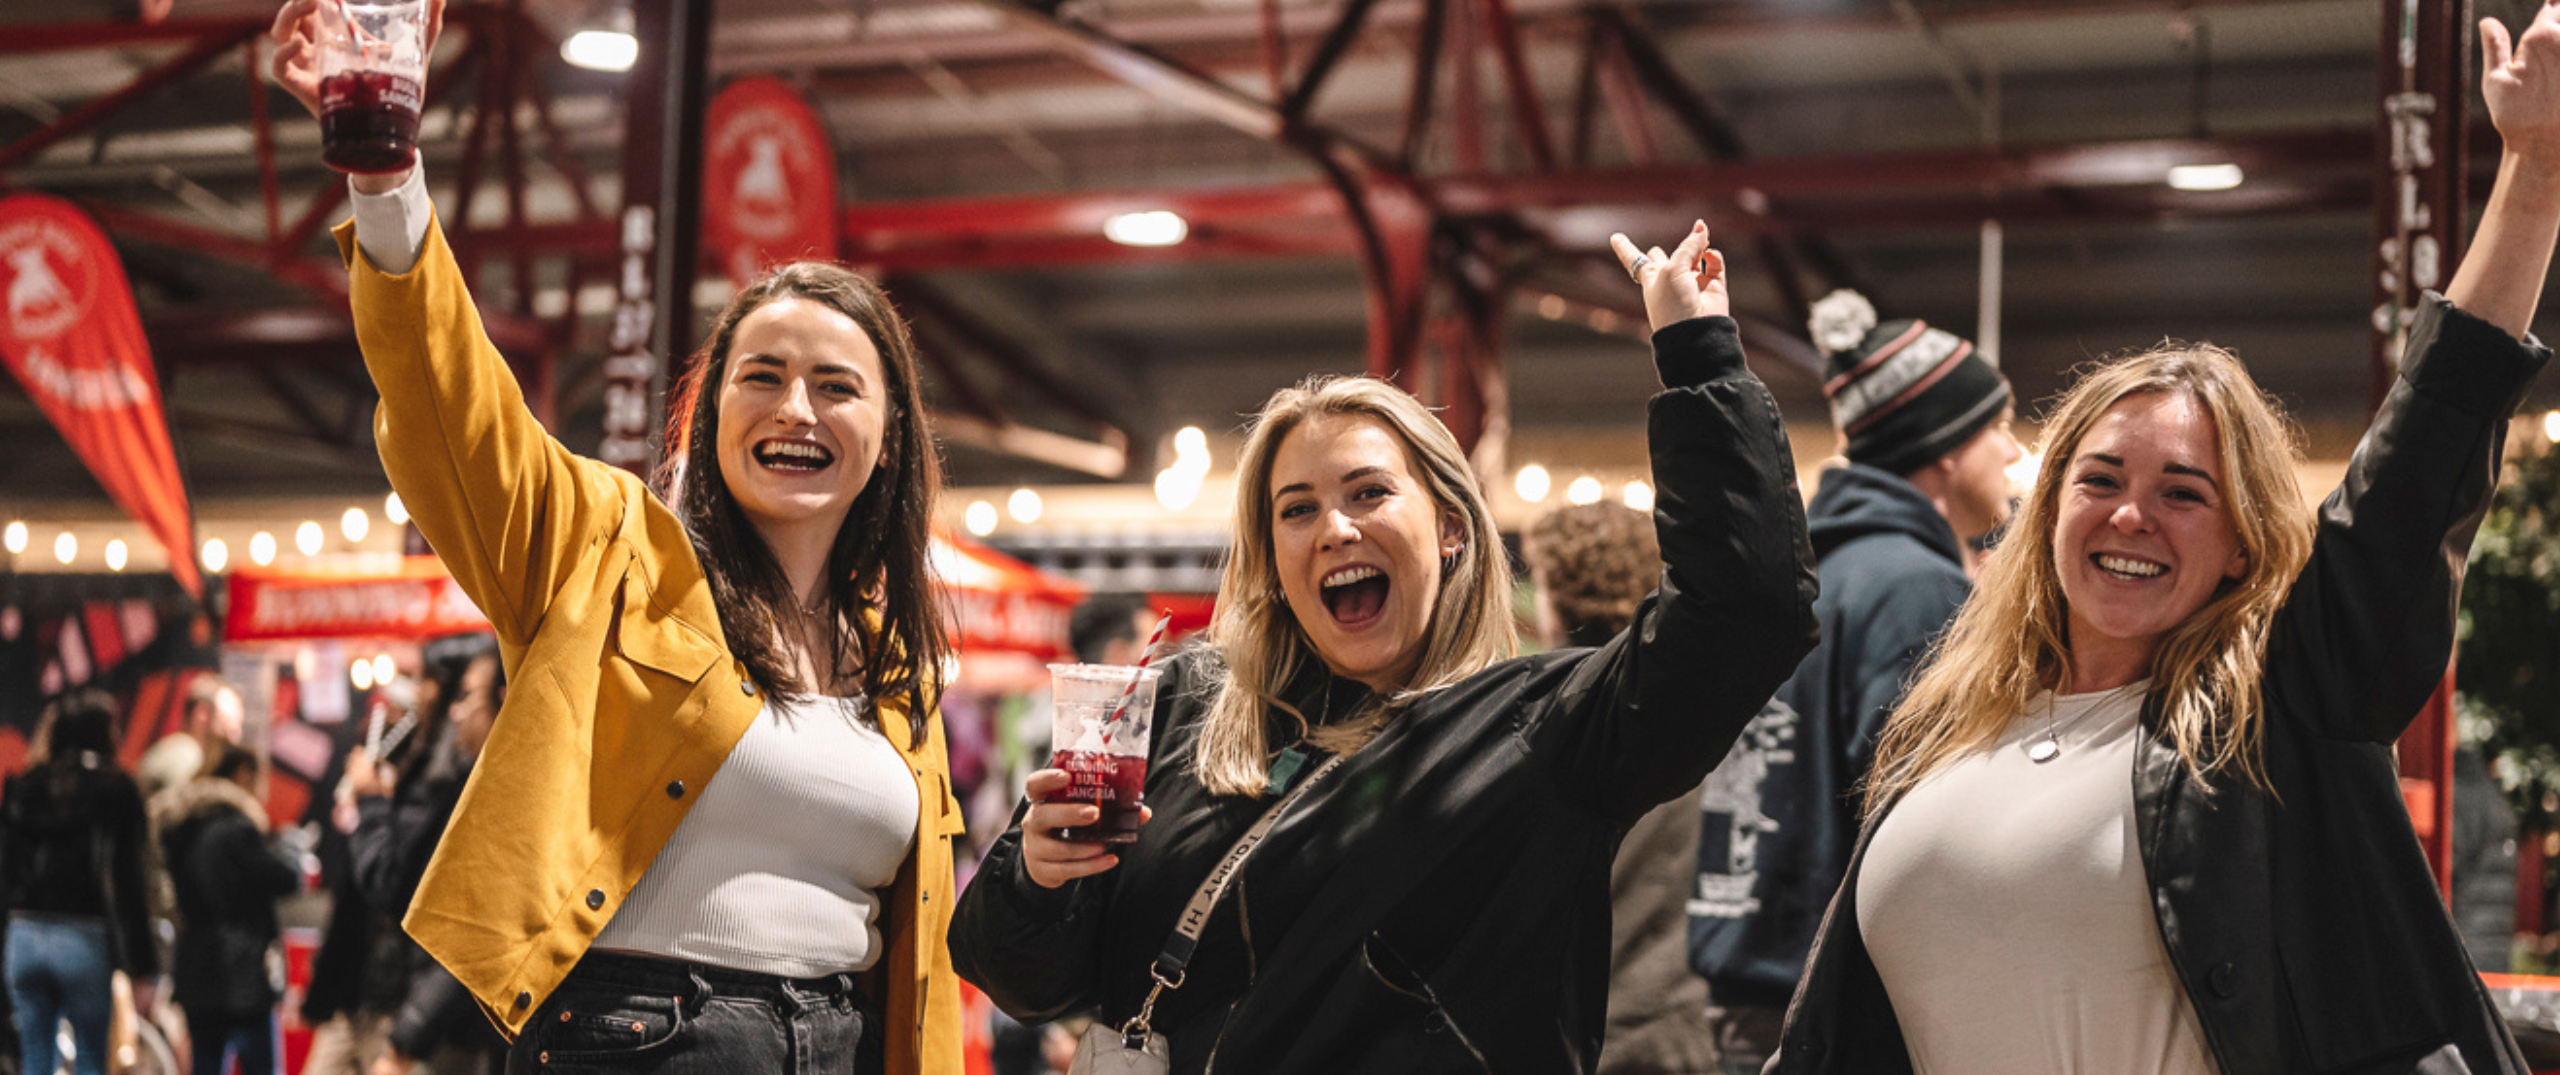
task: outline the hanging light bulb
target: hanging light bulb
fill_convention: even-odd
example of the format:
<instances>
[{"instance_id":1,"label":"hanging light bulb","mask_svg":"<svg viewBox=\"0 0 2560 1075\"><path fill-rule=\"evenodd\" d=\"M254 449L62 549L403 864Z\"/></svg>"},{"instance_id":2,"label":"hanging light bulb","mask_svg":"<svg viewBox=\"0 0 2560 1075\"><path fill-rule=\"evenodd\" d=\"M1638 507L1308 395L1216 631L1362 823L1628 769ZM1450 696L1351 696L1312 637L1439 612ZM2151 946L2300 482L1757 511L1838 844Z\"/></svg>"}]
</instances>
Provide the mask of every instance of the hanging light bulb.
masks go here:
<instances>
[{"instance_id":1,"label":"hanging light bulb","mask_svg":"<svg viewBox=\"0 0 2560 1075\"><path fill-rule=\"evenodd\" d=\"M1515 490L1522 500L1531 503L1542 502L1551 492L1551 476L1546 468L1541 465L1534 463L1521 467L1515 476Z\"/></svg>"},{"instance_id":2,"label":"hanging light bulb","mask_svg":"<svg viewBox=\"0 0 2560 1075\"><path fill-rule=\"evenodd\" d=\"M316 555L322 546L323 534L321 527L316 521L305 521L297 527L295 535L295 547L304 556Z\"/></svg>"},{"instance_id":3,"label":"hanging light bulb","mask_svg":"<svg viewBox=\"0 0 2560 1075\"><path fill-rule=\"evenodd\" d=\"M221 573L227 564L229 552L226 544L221 538L210 538L203 543L200 558L200 562L207 573Z\"/></svg>"},{"instance_id":4,"label":"hanging light bulb","mask_svg":"<svg viewBox=\"0 0 2560 1075\"><path fill-rule=\"evenodd\" d=\"M250 559L254 565L263 567L271 564L277 553L277 541L271 533L264 531L257 531L250 540L249 547Z\"/></svg>"},{"instance_id":5,"label":"hanging light bulb","mask_svg":"<svg viewBox=\"0 0 2560 1075\"><path fill-rule=\"evenodd\" d=\"M1026 524L1035 523L1040 517L1043 510L1043 501L1036 492L1028 488L1021 488L1014 491L1008 499L1007 512L1016 522Z\"/></svg>"},{"instance_id":6,"label":"hanging light bulb","mask_svg":"<svg viewBox=\"0 0 2560 1075\"><path fill-rule=\"evenodd\" d=\"M1622 490L1622 501L1629 508L1637 511L1650 512L1655 505L1655 493L1653 488L1648 482L1641 480L1634 480L1627 483Z\"/></svg>"},{"instance_id":7,"label":"hanging light bulb","mask_svg":"<svg viewBox=\"0 0 2560 1075\"><path fill-rule=\"evenodd\" d=\"M387 495L384 509L386 521L395 526L408 524L410 517L400 496L395 492Z\"/></svg>"},{"instance_id":8,"label":"hanging light bulb","mask_svg":"<svg viewBox=\"0 0 2560 1075\"><path fill-rule=\"evenodd\" d=\"M349 507L343 514L340 521L340 529L346 540L352 543L363 541L370 529L369 517L365 511L359 507Z\"/></svg>"},{"instance_id":9,"label":"hanging light bulb","mask_svg":"<svg viewBox=\"0 0 2560 1075\"><path fill-rule=\"evenodd\" d=\"M1577 478L1567 486L1566 497L1569 503L1576 505L1585 505L1598 502L1605 494L1603 486L1596 477L1586 475Z\"/></svg>"},{"instance_id":10,"label":"hanging light bulb","mask_svg":"<svg viewBox=\"0 0 2560 1075\"><path fill-rule=\"evenodd\" d=\"M122 572L128 563L128 547L122 539L111 539L104 548L105 561L111 572Z\"/></svg>"},{"instance_id":11,"label":"hanging light bulb","mask_svg":"<svg viewBox=\"0 0 2560 1075\"><path fill-rule=\"evenodd\" d=\"M997 526L998 520L997 510L991 502L980 500L970 504L964 513L964 523L969 532L976 536L983 537L991 534Z\"/></svg>"},{"instance_id":12,"label":"hanging light bulb","mask_svg":"<svg viewBox=\"0 0 2560 1075\"><path fill-rule=\"evenodd\" d=\"M0 533L0 547L5 547L6 551L13 555L23 553L28 546L29 538L29 529L23 521L11 521Z\"/></svg>"},{"instance_id":13,"label":"hanging light bulb","mask_svg":"<svg viewBox=\"0 0 2560 1075\"><path fill-rule=\"evenodd\" d=\"M375 684L373 662L365 659L358 659L351 662L349 672L351 682L356 690L369 690Z\"/></svg>"},{"instance_id":14,"label":"hanging light bulb","mask_svg":"<svg viewBox=\"0 0 2560 1075\"><path fill-rule=\"evenodd\" d=\"M58 562L68 566L77 557L78 541L72 532L64 531L58 535L54 543L54 553Z\"/></svg>"},{"instance_id":15,"label":"hanging light bulb","mask_svg":"<svg viewBox=\"0 0 2560 1075\"><path fill-rule=\"evenodd\" d=\"M396 675L396 669L390 654L381 653L374 656L370 661L374 682L388 685Z\"/></svg>"}]
</instances>

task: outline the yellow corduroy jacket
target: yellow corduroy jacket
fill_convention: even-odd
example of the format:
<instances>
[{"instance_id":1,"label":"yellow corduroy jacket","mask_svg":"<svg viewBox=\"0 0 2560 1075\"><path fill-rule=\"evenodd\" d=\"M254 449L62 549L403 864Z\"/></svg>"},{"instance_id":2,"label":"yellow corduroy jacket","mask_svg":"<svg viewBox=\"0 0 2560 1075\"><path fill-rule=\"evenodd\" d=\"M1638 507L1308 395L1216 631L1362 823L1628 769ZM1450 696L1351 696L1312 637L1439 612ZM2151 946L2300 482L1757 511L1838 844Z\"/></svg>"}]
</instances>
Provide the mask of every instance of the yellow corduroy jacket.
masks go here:
<instances>
[{"instance_id":1,"label":"yellow corduroy jacket","mask_svg":"<svg viewBox=\"0 0 2560 1075\"><path fill-rule=\"evenodd\" d=\"M440 227L430 226L418 265L404 275L383 274L360 255L350 223L337 229L362 353L381 397L374 430L387 475L425 537L494 626L511 686L492 733L403 923L407 931L466 986L511 1039L587 950L759 712L764 699L727 648L709 587L678 516L626 471L569 452L535 420L485 330ZM961 1070L959 993L945 938L954 894L952 839L962 831L938 712L925 714L925 745L910 750L905 711L883 702L881 724L915 776L920 811L913 851L881 903L886 950L865 983L884 1008L885 1054L890 1075L954 1075Z\"/></svg>"}]
</instances>

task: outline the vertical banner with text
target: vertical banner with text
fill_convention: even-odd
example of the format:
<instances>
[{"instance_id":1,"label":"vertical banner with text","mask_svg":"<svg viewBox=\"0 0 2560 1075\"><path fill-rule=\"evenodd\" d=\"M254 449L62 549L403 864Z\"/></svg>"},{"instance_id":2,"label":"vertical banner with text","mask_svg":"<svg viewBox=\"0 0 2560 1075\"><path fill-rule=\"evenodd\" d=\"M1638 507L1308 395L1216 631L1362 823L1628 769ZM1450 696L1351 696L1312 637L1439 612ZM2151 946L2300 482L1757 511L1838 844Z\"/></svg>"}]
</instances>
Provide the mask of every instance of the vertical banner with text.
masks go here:
<instances>
[{"instance_id":1,"label":"vertical banner with text","mask_svg":"<svg viewBox=\"0 0 2560 1075\"><path fill-rule=\"evenodd\" d=\"M151 531L168 551L170 571L190 593L202 598L202 582L194 561L190 508L178 473L154 367L122 263L104 234L84 212L57 197L19 192L0 199L0 287L5 287L5 312L0 312L0 359L77 452L106 492L124 511Z\"/></svg>"}]
</instances>

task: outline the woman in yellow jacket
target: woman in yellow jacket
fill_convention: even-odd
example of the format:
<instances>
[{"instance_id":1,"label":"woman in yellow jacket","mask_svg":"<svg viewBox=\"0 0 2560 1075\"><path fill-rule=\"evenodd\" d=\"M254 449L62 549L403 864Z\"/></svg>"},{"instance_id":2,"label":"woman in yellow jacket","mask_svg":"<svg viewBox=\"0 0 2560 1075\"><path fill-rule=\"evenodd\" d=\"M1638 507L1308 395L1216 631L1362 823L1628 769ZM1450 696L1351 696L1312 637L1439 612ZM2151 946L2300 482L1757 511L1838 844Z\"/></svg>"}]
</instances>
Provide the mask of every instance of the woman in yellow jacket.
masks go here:
<instances>
[{"instance_id":1,"label":"woman in yellow jacket","mask_svg":"<svg viewBox=\"0 0 2560 1075\"><path fill-rule=\"evenodd\" d=\"M339 230L363 355L382 397L375 432L386 470L421 531L494 625L513 688L403 924L513 1039L509 1071L787 1072L945 1075L960 1070L957 984L944 939L953 892L951 842L961 829L932 691L945 645L928 579L928 526L939 476L906 328L872 283L832 264L787 265L742 291L722 315L674 418L679 430L662 500L629 473L571 453L535 422L484 329L415 172L353 177L355 221ZM276 19L276 79L317 112L312 50L318 0L289 0Z\"/></svg>"}]
</instances>

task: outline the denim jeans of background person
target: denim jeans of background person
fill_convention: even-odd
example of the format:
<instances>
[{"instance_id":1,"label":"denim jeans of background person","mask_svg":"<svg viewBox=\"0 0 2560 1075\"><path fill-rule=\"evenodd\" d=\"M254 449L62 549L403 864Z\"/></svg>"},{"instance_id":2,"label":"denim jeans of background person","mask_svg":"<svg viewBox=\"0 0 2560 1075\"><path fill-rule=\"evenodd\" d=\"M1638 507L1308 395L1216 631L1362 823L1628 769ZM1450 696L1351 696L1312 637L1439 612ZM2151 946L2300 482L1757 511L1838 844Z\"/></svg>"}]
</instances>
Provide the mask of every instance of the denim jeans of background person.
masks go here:
<instances>
[{"instance_id":1,"label":"denim jeans of background person","mask_svg":"<svg viewBox=\"0 0 2560 1075\"><path fill-rule=\"evenodd\" d=\"M22 1071L51 1073L61 1064L54 1027L65 1019L71 1024L77 1058L74 1075L104 1075L112 1002L112 961L104 923L52 917L20 912L10 918L6 941L6 978L22 1041Z\"/></svg>"}]
</instances>

